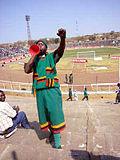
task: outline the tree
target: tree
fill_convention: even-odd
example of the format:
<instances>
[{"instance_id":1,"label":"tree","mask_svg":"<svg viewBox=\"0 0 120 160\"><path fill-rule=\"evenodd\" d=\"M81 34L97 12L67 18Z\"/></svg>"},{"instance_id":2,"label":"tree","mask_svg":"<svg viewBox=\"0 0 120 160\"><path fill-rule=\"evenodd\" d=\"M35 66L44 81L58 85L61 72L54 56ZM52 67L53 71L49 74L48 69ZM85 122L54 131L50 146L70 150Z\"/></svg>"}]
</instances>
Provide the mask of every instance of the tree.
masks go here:
<instances>
[{"instance_id":1,"label":"tree","mask_svg":"<svg viewBox=\"0 0 120 160\"><path fill-rule=\"evenodd\" d=\"M95 41L96 40L96 36L92 35L89 37L90 42L91 41Z\"/></svg>"},{"instance_id":2,"label":"tree","mask_svg":"<svg viewBox=\"0 0 120 160\"><path fill-rule=\"evenodd\" d=\"M58 44L59 42L59 38L55 38L54 41L55 44Z\"/></svg>"},{"instance_id":3,"label":"tree","mask_svg":"<svg viewBox=\"0 0 120 160\"><path fill-rule=\"evenodd\" d=\"M112 35L116 32L112 30L110 33L110 35Z\"/></svg>"}]
</instances>

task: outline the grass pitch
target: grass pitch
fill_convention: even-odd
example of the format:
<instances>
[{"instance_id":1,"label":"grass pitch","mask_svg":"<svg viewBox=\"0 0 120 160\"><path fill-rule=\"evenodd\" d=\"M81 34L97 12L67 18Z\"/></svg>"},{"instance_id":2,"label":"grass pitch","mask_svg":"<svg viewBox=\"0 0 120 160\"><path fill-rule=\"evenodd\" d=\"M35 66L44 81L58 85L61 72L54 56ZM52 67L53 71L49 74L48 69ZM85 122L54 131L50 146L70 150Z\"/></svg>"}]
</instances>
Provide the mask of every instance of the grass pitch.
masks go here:
<instances>
[{"instance_id":1,"label":"grass pitch","mask_svg":"<svg viewBox=\"0 0 120 160\"><path fill-rule=\"evenodd\" d=\"M118 60L113 60L112 61L111 56L120 56L120 48L102 47L104 48L89 48L79 49L65 50L63 57L61 59L57 65L57 69L68 69L72 70L74 66L74 65L71 61L71 59L77 58L77 52L81 52L94 51L96 52L96 57L102 57L102 60L100 61L96 61L92 58L90 58L90 59L86 57L86 58L88 61L85 66L86 67L88 71L90 71L94 72L95 70L92 69L92 67L107 67L107 69L105 70L104 71L116 71L118 70ZM15 62L10 65L10 67L13 69L23 69L23 66L18 64L18 62ZM22 62L23 62L27 63L30 58L27 58L23 60L19 60ZM99 70L100 71L102 71L104 70L100 70ZM97 71L98 72L98 70Z\"/></svg>"}]
</instances>

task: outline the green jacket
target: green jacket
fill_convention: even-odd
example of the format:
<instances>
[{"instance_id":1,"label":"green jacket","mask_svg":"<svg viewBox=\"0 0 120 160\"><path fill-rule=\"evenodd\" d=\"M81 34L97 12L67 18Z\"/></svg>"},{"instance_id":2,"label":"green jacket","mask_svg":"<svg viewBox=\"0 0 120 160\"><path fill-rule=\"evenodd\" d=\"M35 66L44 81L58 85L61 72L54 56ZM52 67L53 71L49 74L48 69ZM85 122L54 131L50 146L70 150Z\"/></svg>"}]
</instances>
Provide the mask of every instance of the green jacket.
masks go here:
<instances>
[{"instance_id":1,"label":"green jacket","mask_svg":"<svg viewBox=\"0 0 120 160\"><path fill-rule=\"evenodd\" d=\"M56 65L54 61L53 55L52 53L48 54L48 52L46 56L44 59L39 59L36 57L34 61L33 74L33 89L41 89L55 87L60 87L59 81L57 76Z\"/></svg>"},{"instance_id":2,"label":"green jacket","mask_svg":"<svg viewBox=\"0 0 120 160\"><path fill-rule=\"evenodd\" d=\"M87 91L88 90L84 90L84 96L88 96Z\"/></svg>"}]
</instances>

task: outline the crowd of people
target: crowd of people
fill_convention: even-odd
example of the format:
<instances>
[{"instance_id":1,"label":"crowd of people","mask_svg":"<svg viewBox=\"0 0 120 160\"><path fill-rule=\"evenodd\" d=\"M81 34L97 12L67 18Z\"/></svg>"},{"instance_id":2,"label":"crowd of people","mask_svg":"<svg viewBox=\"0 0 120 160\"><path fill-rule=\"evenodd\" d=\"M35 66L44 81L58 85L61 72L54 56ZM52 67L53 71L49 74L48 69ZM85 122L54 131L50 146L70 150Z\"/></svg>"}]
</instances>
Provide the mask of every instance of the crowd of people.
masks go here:
<instances>
[{"instance_id":1,"label":"crowd of people","mask_svg":"<svg viewBox=\"0 0 120 160\"><path fill-rule=\"evenodd\" d=\"M107 40L91 41L92 40L86 41L74 41L76 40L72 41L67 41L66 44L66 48L79 48L86 47L90 47L99 46L97 47L106 46L116 46L120 47L120 40L111 39L107 39ZM49 49L53 49L57 47L59 45L57 44L50 44L49 47Z\"/></svg>"},{"instance_id":2,"label":"crowd of people","mask_svg":"<svg viewBox=\"0 0 120 160\"><path fill-rule=\"evenodd\" d=\"M66 44L66 48L75 48L90 47L99 46L97 47L106 46L116 46L120 47L120 39L115 39L114 37L114 39L96 40L98 41L88 40L81 41L79 40L67 40ZM4 58L8 57L6 58L13 56L17 56L15 55L21 54L28 53L28 48L22 47L5 47L7 48L3 47L5 48L0 48L0 58ZM57 43L50 43L48 49L52 50L58 47L59 44Z\"/></svg>"},{"instance_id":3,"label":"crowd of people","mask_svg":"<svg viewBox=\"0 0 120 160\"><path fill-rule=\"evenodd\" d=\"M22 47L7 47L5 48L0 48L0 59L10 58L15 57L19 55L23 55L29 52L28 51L28 50Z\"/></svg>"}]
</instances>

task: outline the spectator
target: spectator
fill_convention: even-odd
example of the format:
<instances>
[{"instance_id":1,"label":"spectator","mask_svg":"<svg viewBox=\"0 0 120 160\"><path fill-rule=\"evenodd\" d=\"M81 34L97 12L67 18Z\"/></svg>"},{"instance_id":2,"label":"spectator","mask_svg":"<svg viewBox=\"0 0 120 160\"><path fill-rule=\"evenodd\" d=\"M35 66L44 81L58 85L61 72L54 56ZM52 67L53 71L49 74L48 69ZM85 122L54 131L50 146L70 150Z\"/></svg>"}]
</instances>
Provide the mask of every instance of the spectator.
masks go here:
<instances>
[{"instance_id":1,"label":"spectator","mask_svg":"<svg viewBox=\"0 0 120 160\"><path fill-rule=\"evenodd\" d=\"M65 76L65 83L68 83L68 78L66 73Z\"/></svg>"},{"instance_id":2,"label":"spectator","mask_svg":"<svg viewBox=\"0 0 120 160\"><path fill-rule=\"evenodd\" d=\"M29 129L31 128L25 113L23 112L19 112L19 108L18 106L14 106L12 107L6 102L5 101L6 97L4 92L1 89L0 91L0 138L8 138L10 136L16 131L16 127L19 125L21 125L21 127L25 129Z\"/></svg>"},{"instance_id":3,"label":"spectator","mask_svg":"<svg viewBox=\"0 0 120 160\"><path fill-rule=\"evenodd\" d=\"M77 101L78 101L77 91L75 89L74 94L74 100Z\"/></svg>"},{"instance_id":4,"label":"spectator","mask_svg":"<svg viewBox=\"0 0 120 160\"><path fill-rule=\"evenodd\" d=\"M115 101L115 105L116 104L120 103L120 83L117 84L118 88L116 92L117 93Z\"/></svg>"},{"instance_id":5,"label":"spectator","mask_svg":"<svg viewBox=\"0 0 120 160\"><path fill-rule=\"evenodd\" d=\"M69 99L68 97L67 101L70 100L72 101L72 91L70 87L69 89Z\"/></svg>"},{"instance_id":6,"label":"spectator","mask_svg":"<svg viewBox=\"0 0 120 160\"><path fill-rule=\"evenodd\" d=\"M73 77L72 72L69 76L69 83L72 84L73 82Z\"/></svg>"},{"instance_id":7,"label":"spectator","mask_svg":"<svg viewBox=\"0 0 120 160\"><path fill-rule=\"evenodd\" d=\"M88 98L87 89L85 86L84 92L84 96L82 100L83 102L85 98L88 102Z\"/></svg>"}]
</instances>

